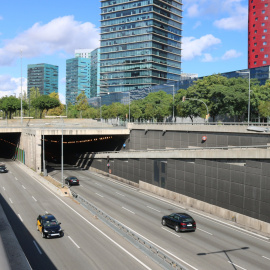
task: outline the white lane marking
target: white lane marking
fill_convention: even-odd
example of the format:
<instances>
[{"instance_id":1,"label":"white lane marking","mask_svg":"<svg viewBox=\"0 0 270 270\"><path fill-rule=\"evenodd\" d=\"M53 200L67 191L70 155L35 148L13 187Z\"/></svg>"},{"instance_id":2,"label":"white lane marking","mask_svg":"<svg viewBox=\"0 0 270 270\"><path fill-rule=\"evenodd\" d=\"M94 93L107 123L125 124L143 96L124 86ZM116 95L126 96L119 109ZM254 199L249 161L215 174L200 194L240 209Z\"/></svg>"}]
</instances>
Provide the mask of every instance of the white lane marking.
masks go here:
<instances>
[{"instance_id":1,"label":"white lane marking","mask_svg":"<svg viewBox=\"0 0 270 270\"><path fill-rule=\"evenodd\" d=\"M265 256L261 256L264 258L268 260L270 260L270 258L269 258Z\"/></svg>"},{"instance_id":2,"label":"white lane marking","mask_svg":"<svg viewBox=\"0 0 270 270\"><path fill-rule=\"evenodd\" d=\"M149 208L155 211L160 212L162 212L149 206L146 206Z\"/></svg>"},{"instance_id":3,"label":"white lane marking","mask_svg":"<svg viewBox=\"0 0 270 270\"><path fill-rule=\"evenodd\" d=\"M270 238L265 237L261 235L251 232L236 226L222 221L216 219L212 217L210 217L206 215L204 215L193 210L189 210L189 212L192 212L206 219L211 220L211 221L219 224L226 227L231 229L242 233L245 234L250 235L248 236L253 237L257 239L258 239L267 243L270 243L267 241L262 240L264 239L266 240L270 240ZM263 239L259 239L262 238L264 238Z\"/></svg>"},{"instance_id":4,"label":"white lane marking","mask_svg":"<svg viewBox=\"0 0 270 270\"><path fill-rule=\"evenodd\" d=\"M95 184L102 187L102 185L96 182L95 183Z\"/></svg>"},{"instance_id":5,"label":"white lane marking","mask_svg":"<svg viewBox=\"0 0 270 270\"><path fill-rule=\"evenodd\" d=\"M37 201L33 195L32 197L34 201Z\"/></svg>"},{"instance_id":6,"label":"white lane marking","mask_svg":"<svg viewBox=\"0 0 270 270\"><path fill-rule=\"evenodd\" d=\"M15 180L18 181L18 179L19 178L15 177Z\"/></svg>"},{"instance_id":7,"label":"white lane marking","mask_svg":"<svg viewBox=\"0 0 270 270\"><path fill-rule=\"evenodd\" d=\"M252 235L253 233L255 239L257 235L257 239L269 243L270 238L265 237L260 235L246 230L230 224L225 222L220 221L212 217L205 215L204 215L193 210L186 209L185 207L181 207L181 206L175 203L169 202L165 199L160 198L154 195L146 193L146 192L140 190L139 192L144 195L147 196L154 198L157 200L162 201L170 205L176 206L176 207L187 210L187 211L192 212L204 218L216 223L221 224L226 227L227 226L228 228L233 227L234 227L236 231L239 230L239 231L252 237L251 233ZM265 241L259 238L260 237L269 241Z\"/></svg>"},{"instance_id":8,"label":"white lane marking","mask_svg":"<svg viewBox=\"0 0 270 270\"><path fill-rule=\"evenodd\" d=\"M82 187L84 186L80 184L81 188Z\"/></svg>"},{"instance_id":9,"label":"white lane marking","mask_svg":"<svg viewBox=\"0 0 270 270\"><path fill-rule=\"evenodd\" d=\"M177 234L171 231L170 231L167 229L163 227L161 227L162 229L178 237L182 237Z\"/></svg>"},{"instance_id":10,"label":"white lane marking","mask_svg":"<svg viewBox=\"0 0 270 270\"><path fill-rule=\"evenodd\" d=\"M39 247L36 242L36 241L33 240L33 242L37 249L41 256L42 253Z\"/></svg>"},{"instance_id":11,"label":"white lane marking","mask_svg":"<svg viewBox=\"0 0 270 270\"><path fill-rule=\"evenodd\" d=\"M12 203L14 202L10 199L12 198L9 198L10 202Z\"/></svg>"},{"instance_id":12,"label":"white lane marking","mask_svg":"<svg viewBox=\"0 0 270 270\"><path fill-rule=\"evenodd\" d=\"M39 184L54 196L67 207L72 211L75 213L91 226L95 229L106 238L123 251L135 260L144 267L149 270L153 270L137 258L127 250L111 238L97 227L84 217L73 208L70 206L59 197L55 194L48 188L33 177L32 178ZM192 267L193 269L197 270L196 268ZM188 265L190 264L185 263Z\"/></svg>"},{"instance_id":13,"label":"white lane marking","mask_svg":"<svg viewBox=\"0 0 270 270\"><path fill-rule=\"evenodd\" d=\"M117 194L124 197L125 195L118 192L115 193Z\"/></svg>"},{"instance_id":14,"label":"white lane marking","mask_svg":"<svg viewBox=\"0 0 270 270\"><path fill-rule=\"evenodd\" d=\"M136 214L134 212L124 207L121 207L127 211L131 212L132 214Z\"/></svg>"},{"instance_id":15,"label":"white lane marking","mask_svg":"<svg viewBox=\"0 0 270 270\"><path fill-rule=\"evenodd\" d=\"M22 223L23 221L23 220L21 216L20 215L19 213L18 216L20 219Z\"/></svg>"},{"instance_id":16,"label":"white lane marking","mask_svg":"<svg viewBox=\"0 0 270 270\"><path fill-rule=\"evenodd\" d=\"M199 228L196 229L199 230L210 235L214 235L213 234Z\"/></svg>"},{"instance_id":17,"label":"white lane marking","mask_svg":"<svg viewBox=\"0 0 270 270\"><path fill-rule=\"evenodd\" d=\"M78 248L80 248L70 236L67 237L73 242L73 244Z\"/></svg>"},{"instance_id":18,"label":"white lane marking","mask_svg":"<svg viewBox=\"0 0 270 270\"><path fill-rule=\"evenodd\" d=\"M5 187L3 187L3 190L5 190Z\"/></svg>"},{"instance_id":19,"label":"white lane marking","mask_svg":"<svg viewBox=\"0 0 270 270\"><path fill-rule=\"evenodd\" d=\"M94 193L97 195L101 197L105 197L101 195L102 194Z\"/></svg>"},{"instance_id":20,"label":"white lane marking","mask_svg":"<svg viewBox=\"0 0 270 270\"><path fill-rule=\"evenodd\" d=\"M21 186L25 189L27 188L23 185Z\"/></svg>"},{"instance_id":21,"label":"white lane marking","mask_svg":"<svg viewBox=\"0 0 270 270\"><path fill-rule=\"evenodd\" d=\"M244 270L248 270L244 268L239 266L239 265L236 264L229 261L228 262L237 267Z\"/></svg>"}]
</instances>

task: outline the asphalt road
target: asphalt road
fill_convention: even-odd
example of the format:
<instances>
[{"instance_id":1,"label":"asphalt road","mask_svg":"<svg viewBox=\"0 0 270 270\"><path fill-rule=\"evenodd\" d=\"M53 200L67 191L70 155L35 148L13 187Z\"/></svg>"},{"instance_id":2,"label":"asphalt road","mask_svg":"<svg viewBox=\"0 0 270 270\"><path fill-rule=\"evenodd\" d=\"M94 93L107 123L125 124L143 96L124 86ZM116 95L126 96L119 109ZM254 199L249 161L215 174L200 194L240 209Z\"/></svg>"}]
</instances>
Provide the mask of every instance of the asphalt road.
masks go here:
<instances>
[{"instance_id":1,"label":"asphalt road","mask_svg":"<svg viewBox=\"0 0 270 270\"><path fill-rule=\"evenodd\" d=\"M114 269L162 269L143 253L113 231L96 218L88 211L71 198L58 196L35 178L31 177L27 172L28 167L23 170L14 161L5 161L6 165L9 170L8 174L0 174L0 202L24 252L33 270L34 269L53 269ZM53 213L60 222L65 234L63 238L43 239L40 233L36 228L36 221L38 214Z\"/></svg>"},{"instance_id":2,"label":"asphalt road","mask_svg":"<svg viewBox=\"0 0 270 270\"><path fill-rule=\"evenodd\" d=\"M137 189L121 183L104 176L92 172L65 167L64 173L64 177L72 175L77 176L80 180L81 185L72 187L71 189L82 196L102 210L149 240L172 256L189 269L269 269L270 259L270 243L269 239L253 232L247 231L227 221L207 215L194 209L188 211L179 204L173 203L168 200L149 195ZM174 212L186 212L193 216L197 223L197 228L196 232L177 233L173 230L167 227L161 226L161 217ZM56 170L49 173L56 179L61 180L61 170Z\"/></svg>"}]
</instances>

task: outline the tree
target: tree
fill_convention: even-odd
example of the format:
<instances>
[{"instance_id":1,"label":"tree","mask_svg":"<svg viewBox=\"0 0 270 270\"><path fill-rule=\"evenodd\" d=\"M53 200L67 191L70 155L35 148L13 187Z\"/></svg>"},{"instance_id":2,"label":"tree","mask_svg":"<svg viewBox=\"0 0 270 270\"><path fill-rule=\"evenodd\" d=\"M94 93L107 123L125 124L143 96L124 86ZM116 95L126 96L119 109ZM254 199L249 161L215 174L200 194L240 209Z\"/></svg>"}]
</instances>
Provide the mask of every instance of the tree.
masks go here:
<instances>
[{"instance_id":1,"label":"tree","mask_svg":"<svg viewBox=\"0 0 270 270\"><path fill-rule=\"evenodd\" d=\"M40 118L42 118L42 113L44 110L48 111L48 110L59 106L60 104L59 100L58 100L47 95L43 95L33 100L32 105L35 109L36 108L40 110Z\"/></svg>"},{"instance_id":2,"label":"tree","mask_svg":"<svg viewBox=\"0 0 270 270\"><path fill-rule=\"evenodd\" d=\"M8 96L10 97L3 97L1 103L1 110L4 111L7 116L11 119L13 113L20 109L21 107L21 103L20 99L17 98L13 96Z\"/></svg>"},{"instance_id":3,"label":"tree","mask_svg":"<svg viewBox=\"0 0 270 270\"><path fill-rule=\"evenodd\" d=\"M163 91L160 91L148 94L146 98L145 97L143 101L144 107L143 112L144 116L146 119L150 119L157 118L158 123L159 122L163 122L164 118L170 115L171 115L171 110L172 96Z\"/></svg>"},{"instance_id":4,"label":"tree","mask_svg":"<svg viewBox=\"0 0 270 270\"><path fill-rule=\"evenodd\" d=\"M54 115L58 116L62 115L63 111L64 113L65 106L61 103L59 98L59 94L55 92L53 92L49 94L49 97L53 98L58 100L60 105L59 106L48 110L47 115Z\"/></svg>"},{"instance_id":5,"label":"tree","mask_svg":"<svg viewBox=\"0 0 270 270\"><path fill-rule=\"evenodd\" d=\"M82 111L85 111L89 106L86 95L84 94L86 93L80 93L76 98L76 108L79 112L80 110L80 117L82 117Z\"/></svg>"},{"instance_id":6,"label":"tree","mask_svg":"<svg viewBox=\"0 0 270 270\"><path fill-rule=\"evenodd\" d=\"M33 107L32 102L37 98L41 96L41 94L39 90L39 88L35 87L31 87L33 88L30 88L28 95L29 112L29 116L31 116L37 118L37 109Z\"/></svg>"}]
</instances>

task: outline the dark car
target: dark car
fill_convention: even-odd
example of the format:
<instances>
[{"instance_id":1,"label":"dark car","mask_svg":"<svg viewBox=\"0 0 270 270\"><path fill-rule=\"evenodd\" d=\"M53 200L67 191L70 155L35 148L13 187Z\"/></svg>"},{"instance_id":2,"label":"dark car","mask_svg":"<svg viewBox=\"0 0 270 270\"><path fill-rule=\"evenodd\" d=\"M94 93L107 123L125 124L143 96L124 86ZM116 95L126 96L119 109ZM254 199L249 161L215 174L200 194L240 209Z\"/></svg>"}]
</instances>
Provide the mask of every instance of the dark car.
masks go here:
<instances>
[{"instance_id":1,"label":"dark car","mask_svg":"<svg viewBox=\"0 0 270 270\"><path fill-rule=\"evenodd\" d=\"M172 214L165 216L162 217L162 221L161 221L163 226L167 226L172 228L175 229L176 232L185 231L195 231L196 229L196 223L194 219L189 215L185 213L172 213Z\"/></svg>"},{"instance_id":2,"label":"dark car","mask_svg":"<svg viewBox=\"0 0 270 270\"><path fill-rule=\"evenodd\" d=\"M60 226L60 224L52 214L46 214L44 215L39 215L37 218L37 230L41 232L43 238L52 237L57 237L55 236L61 237L65 234Z\"/></svg>"},{"instance_id":3,"label":"dark car","mask_svg":"<svg viewBox=\"0 0 270 270\"><path fill-rule=\"evenodd\" d=\"M5 165L4 164L0 164L0 173L7 173L8 171Z\"/></svg>"},{"instance_id":4,"label":"dark car","mask_svg":"<svg viewBox=\"0 0 270 270\"><path fill-rule=\"evenodd\" d=\"M65 179L65 183L69 185L69 186L74 185L79 185L79 179L77 177L73 176L70 176Z\"/></svg>"}]
</instances>

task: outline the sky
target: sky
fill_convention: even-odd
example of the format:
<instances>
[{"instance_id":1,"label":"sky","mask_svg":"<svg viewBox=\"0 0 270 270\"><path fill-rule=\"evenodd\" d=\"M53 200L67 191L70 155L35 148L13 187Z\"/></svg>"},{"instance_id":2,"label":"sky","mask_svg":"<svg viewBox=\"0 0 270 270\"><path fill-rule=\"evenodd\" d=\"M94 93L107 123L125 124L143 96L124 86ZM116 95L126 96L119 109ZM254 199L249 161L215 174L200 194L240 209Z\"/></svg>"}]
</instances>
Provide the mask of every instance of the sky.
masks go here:
<instances>
[{"instance_id":1,"label":"sky","mask_svg":"<svg viewBox=\"0 0 270 270\"><path fill-rule=\"evenodd\" d=\"M94 49L100 46L100 0L78 0L74 1L54 0L41 1L25 0L2 0L0 10L0 97L12 95L27 91L27 64L45 63L59 66L59 92L60 100L65 104L65 77L66 59L73 58L75 49ZM247 68L247 58L248 0L182 0L183 5L182 60L182 73L193 73L203 76Z\"/></svg>"}]
</instances>

